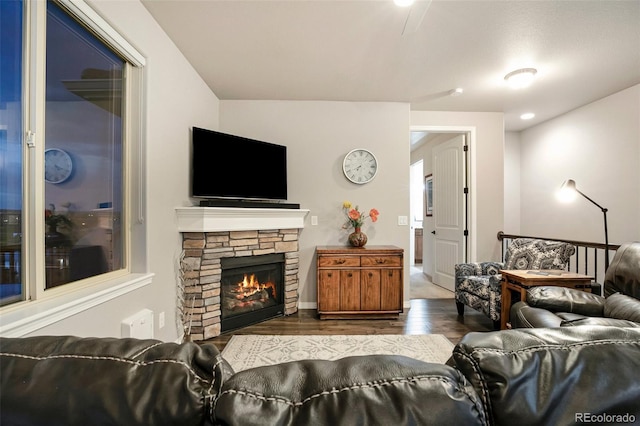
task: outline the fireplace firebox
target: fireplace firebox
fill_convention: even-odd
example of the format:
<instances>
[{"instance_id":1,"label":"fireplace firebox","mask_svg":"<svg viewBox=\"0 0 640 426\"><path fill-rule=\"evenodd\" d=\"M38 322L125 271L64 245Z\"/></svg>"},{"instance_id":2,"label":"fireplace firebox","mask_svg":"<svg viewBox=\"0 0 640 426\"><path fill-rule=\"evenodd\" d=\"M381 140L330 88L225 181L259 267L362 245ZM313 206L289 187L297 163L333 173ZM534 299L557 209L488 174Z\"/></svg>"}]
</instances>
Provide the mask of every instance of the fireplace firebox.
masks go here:
<instances>
[{"instance_id":1,"label":"fireplace firebox","mask_svg":"<svg viewBox=\"0 0 640 426\"><path fill-rule=\"evenodd\" d=\"M285 258L283 254L269 254L253 256L221 258L222 271L221 280L221 332L234 330L272 318L284 315L284 272Z\"/></svg>"}]
</instances>

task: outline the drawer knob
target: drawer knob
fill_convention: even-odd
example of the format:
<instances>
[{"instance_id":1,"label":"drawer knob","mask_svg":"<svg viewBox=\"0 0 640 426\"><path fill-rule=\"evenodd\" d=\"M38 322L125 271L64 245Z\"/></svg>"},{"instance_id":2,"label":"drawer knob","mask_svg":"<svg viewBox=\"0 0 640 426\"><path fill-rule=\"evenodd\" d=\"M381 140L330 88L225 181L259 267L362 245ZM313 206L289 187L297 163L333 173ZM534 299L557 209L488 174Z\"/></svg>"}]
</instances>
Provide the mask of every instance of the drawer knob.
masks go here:
<instances>
[{"instance_id":1,"label":"drawer knob","mask_svg":"<svg viewBox=\"0 0 640 426\"><path fill-rule=\"evenodd\" d=\"M337 265L339 265L343 264L347 261L344 259L338 259L333 262Z\"/></svg>"},{"instance_id":2,"label":"drawer knob","mask_svg":"<svg viewBox=\"0 0 640 426\"><path fill-rule=\"evenodd\" d=\"M328 277L332 277L332 273L328 273Z\"/></svg>"},{"instance_id":3,"label":"drawer knob","mask_svg":"<svg viewBox=\"0 0 640 426\"><path fill-rule=\"evenodd\" d=\"M386 263L386 259L376 259L376 263L378 264L382 264Z\"/></svg>"}]
</instances>

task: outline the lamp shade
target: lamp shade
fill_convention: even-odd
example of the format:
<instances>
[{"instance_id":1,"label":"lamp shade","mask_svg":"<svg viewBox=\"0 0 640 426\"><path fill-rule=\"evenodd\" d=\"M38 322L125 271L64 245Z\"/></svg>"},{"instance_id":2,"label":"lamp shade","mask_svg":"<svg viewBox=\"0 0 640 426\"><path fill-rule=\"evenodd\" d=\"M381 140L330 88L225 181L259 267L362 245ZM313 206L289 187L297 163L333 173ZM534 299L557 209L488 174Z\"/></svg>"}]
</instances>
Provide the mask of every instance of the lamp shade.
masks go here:
<instances>
[{"instance_id":1,"label":"lamp shade","mask_svg":"<svg viewBox=\"0 0 640 426\"><path fill-rule=\"evenodd\" d=\"M559 201L565 202L569 202L574 201L578 194L575 181L571 179L567 179L562 185L558 191L557 190L556 196Z\"/></svg>"}]
</instances>

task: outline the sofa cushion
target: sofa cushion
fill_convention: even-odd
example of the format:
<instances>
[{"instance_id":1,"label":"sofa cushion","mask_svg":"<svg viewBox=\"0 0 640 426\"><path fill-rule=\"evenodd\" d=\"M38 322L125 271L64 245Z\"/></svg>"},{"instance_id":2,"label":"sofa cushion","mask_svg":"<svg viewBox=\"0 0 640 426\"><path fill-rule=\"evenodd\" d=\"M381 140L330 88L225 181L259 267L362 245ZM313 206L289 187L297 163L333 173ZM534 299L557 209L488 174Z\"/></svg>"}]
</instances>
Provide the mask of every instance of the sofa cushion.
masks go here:
<instances>
[{"instance_id":1,"label":"sofa cushion","mask_svg":"<svg viewBox=\"0 0 640 426\"><path fill-rule=\"evenodd\" d=\"M640 300L634 298L620 293L610 295L605 301L604 306L604 315L607 317L632 321L640 324Z\"/></svg>"},{"instance_id":2,"label":"sofa cushion","mask_svg":"<svg viewBox=\"0 0 640 426\"><path fill-rule=\"evenodd\" d=\"M458 425L487 424L485 413L477 395L460 373L447 365L427 363L401 356L381 355L349 357L334 361L309 360L292 362L240 371L226 382L215 405L215 419L223 425L345 425Z\"/></svg>"},{"instance_id":3,"label":"sofa cushion","mask_svg":"<svg viewBox=\"0 0 640 426\"><path fill-rule=\"evenodd\" d=\"M456 366L469 379L486 406L490 423L498 425L564 425L581 423L579 415L628 415L640 420L640 390L636 372L640 370L640 329L609 327L561 327L555 328L510 330L498 332L467 334L454 349L453 356Z\"/></svg>"},{"instance_id":4,"label":"sofa cushion","mask_svg":"<svg viewBox=\"0 0 640 426\"><path fill-rule=\"evenodd\" d=\"M0 425L200 425L210 422L212 402L225 378L232 373L213 345L163 343L156 340L40 336L20 339L0 338L0 363L2 370L0 381L0 394L2 398L2 409L0 413Z\"/></svg>"}]
</instances>

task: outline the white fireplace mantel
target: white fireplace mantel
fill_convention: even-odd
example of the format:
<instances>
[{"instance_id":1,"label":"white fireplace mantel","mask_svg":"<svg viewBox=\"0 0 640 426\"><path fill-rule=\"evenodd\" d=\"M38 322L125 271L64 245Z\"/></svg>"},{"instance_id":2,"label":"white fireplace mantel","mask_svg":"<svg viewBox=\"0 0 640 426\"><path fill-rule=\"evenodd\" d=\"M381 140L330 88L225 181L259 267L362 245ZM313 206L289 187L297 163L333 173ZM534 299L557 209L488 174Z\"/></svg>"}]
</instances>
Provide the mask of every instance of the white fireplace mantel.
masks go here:
<instances>
[{"instance_id":1,"label":"white fireplace mantel","mask_svg":"<svg viewBox=\"0 0 640 426\"><path fill-rule=\"evenodd\" d=\"M203 207L176 207L179 232L209 232L232 231L259 230L304 228L304 218L310 210L304 209L257 208Z\"/></svg>"}]
</instances>

